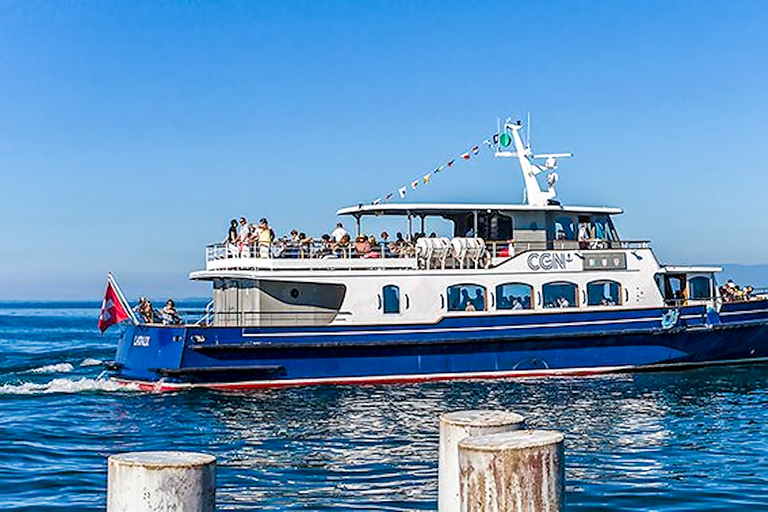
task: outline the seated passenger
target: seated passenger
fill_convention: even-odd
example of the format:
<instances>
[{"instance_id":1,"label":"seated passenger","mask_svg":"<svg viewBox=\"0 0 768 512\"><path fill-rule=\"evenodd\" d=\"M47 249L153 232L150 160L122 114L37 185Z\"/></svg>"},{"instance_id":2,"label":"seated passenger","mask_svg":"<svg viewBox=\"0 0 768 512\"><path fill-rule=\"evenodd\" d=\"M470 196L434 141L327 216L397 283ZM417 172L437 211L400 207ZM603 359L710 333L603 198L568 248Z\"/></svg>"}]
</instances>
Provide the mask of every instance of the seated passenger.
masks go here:
<instances>
[{"instance_id":1,"label":"seated passenger","mask_svg":"<svg viewBox=\"0 0 768 512\"><path fill-rule=\"evenodd\" d=\"M145 297L141 297L138 304L135 309L139 314L141 320L145 323L159 323L159 317L156 311L153 307L151 302Z\"/></svg>"},{"instance_id":2,"label":"seated passenger","mask_svg":"<svg viewBox=\"0 0 768 512\"><path fill-rule=\"evenodd\" d=\"M581 220L578 231L578 240L580 249L585 249L589 248L589 244L591 237L590 232L590 228L588 222Z\"/></svg>"},{"instance_id":3,"label":"seated passenger","mask_svg":"<svg viewBox=\"0 0 768 512\"><path fill-rule=\"evenodd\" d=\"M484 295L480 289L476 289L474 295L472 299L472 303L477 311L485 311Z\"/></svg>"},{"instance_id":4,"label":"seated passenger","mask_svg":"<svg viewBox=\"0 0 768 512\"><path fill-rule=\"evenodd\" d=\"M383 256L376 241L375 236L371 235L368 238L368 244L370 248L369 252L363 257L376 258Z\"/></svg>"},{"instance_id":5,"label":"seated passenger","mask_svg":"<svg viewBox=\"0 0 768 512\"><path fill-rule=\"evenodd\" d=\"M365 235L361 235L356 238L354 249L357 257L369 257L371 250L371 246L367 239Z\"/></svg>"},{"instance_id":6,"label":"seated passenger","mask_svg":"<svg viewBox=\"0 0 768 512\"><path fill-rule=\"evenodd\" d=\"M389 242L388 235L387 231L382 231L380 235L379 248L379 253L385 257L390 257L394 255L391 248L392 244Z\"/></svg>"},{"instance_id":7,"label":"seated passenger","mask_svg":"<svg viewBox=\"0 0 768 512\"><path fill-rule=\"evenodd\" d=\"M336 257L346 257L348 253L350 242L350 234L346 234L342 236L340 240L336 242L332 242L331 247L332 255Z\"/></svg>"},{"instance_id":8,"label":"seated passenger","mask_svg":"<svg viewBox=\"0 0 768 512\"><path fill-rule=\"evenodd\" d=\"M475 311L474 306L470 299L468 290L462 288L461 291L460 300L458 309L468 311Z\"/></svg>"},{"instance_id":9,"label":"seated passenger","mask_svg":"<svg viewBox=\"0 0 768 512\"><path fill-rule=\"evenodd\" d=\"M321 237L321 245L315 250L317 251L312 255L319 258L332 256L333 243L329 234L323 234Z\"/></svg>"},{"instance_id":10,"label":"seated passenger","mask_svg":"<svg viewBox=\"0 0 768 512\"><path fill-rule=\"evenodd\" d=\"M175 307L174 301L172 299L168 299L164 307L160 312L160 316L163 324L168 325L179 325L183 323L181 318L178 313Z\"/></svg>"},{"instance_id":11,"label":"seated passenger","mask_svg":"<svg viewBox=\"0 0 768 512\"><path fill-rule=\"evenodd\" d=\"M311 251L312 243L312 239L307 237L305 233L301 232L298 236L299 252L299 256L303 258L309 257Z\"/></svg>"}]
</instances>

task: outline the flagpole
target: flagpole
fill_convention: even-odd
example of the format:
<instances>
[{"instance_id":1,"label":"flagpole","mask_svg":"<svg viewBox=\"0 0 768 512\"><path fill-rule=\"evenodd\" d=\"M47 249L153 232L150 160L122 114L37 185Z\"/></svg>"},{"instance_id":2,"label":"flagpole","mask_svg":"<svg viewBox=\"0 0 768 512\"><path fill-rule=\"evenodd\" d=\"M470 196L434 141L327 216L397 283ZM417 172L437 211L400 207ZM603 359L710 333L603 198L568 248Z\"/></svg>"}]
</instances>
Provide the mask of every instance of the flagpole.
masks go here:
<instances>
[{"instance_id":1,"label":"flagpole","mask_svg":"<svg viewBox=\"0 0 768 512\"><path fill-rule=\"evenodd\" d=\"M136 317L134 312L124 295L117 282L111 272L108 272L108 282L112 285L116 292L124 308L128 313L134 325L138 325L140 323Z\"/></svg>"}]
</instances>

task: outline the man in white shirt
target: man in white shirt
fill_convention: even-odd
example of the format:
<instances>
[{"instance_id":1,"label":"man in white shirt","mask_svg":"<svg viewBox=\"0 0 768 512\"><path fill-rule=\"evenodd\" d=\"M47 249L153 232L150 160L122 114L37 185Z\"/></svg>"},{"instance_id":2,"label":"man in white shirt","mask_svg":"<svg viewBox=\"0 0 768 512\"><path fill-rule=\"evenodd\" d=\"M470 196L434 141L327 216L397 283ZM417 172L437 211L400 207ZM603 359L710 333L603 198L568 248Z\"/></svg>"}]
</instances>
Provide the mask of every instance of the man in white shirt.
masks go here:
<instances>
[{"instance_id":1,"label":"man in white shirt","mask_svg":"<svg viewBox=\"0 0 768 512\"><path fill-rule=\"evenodd\" d=\"M335 241L336 243L340 243L342 239L345 235L349 235L349 233L343 228L343 224L340 222L338 222L335 229L331 234L331 236Z\"/></svg>"}]
</instances>

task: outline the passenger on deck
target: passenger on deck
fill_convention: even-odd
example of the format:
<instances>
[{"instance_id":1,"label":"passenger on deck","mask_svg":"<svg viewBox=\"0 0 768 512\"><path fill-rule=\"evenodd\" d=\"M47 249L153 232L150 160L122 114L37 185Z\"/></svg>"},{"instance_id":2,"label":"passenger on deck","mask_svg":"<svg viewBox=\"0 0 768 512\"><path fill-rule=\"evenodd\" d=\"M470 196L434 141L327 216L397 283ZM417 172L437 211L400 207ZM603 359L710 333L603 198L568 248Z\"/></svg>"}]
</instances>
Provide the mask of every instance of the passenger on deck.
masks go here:
<instances>
[{"instance_id":1,"label":"passenger on deck","mask_svg":"<svg viewBox=\"0 0 768 512\"><path fill-rule=\"evenodd\" d=\"M391 249L391 245L392 245L389 241L389 239L387 231L382 231L380 234L380 239L378 243L378 252L385 257L390 257L393 255Z\"/></svg>"},{"instance_id":2,"label":"passenger on deck","mask_svg":"<svg viewBox=\"0 0 768 512\"><path fill-rule=\"evenodd\" d=\"M160 316L163 324L168 325L179 325L183 323L181 318L178 313L175 307L174 301L172 299L168 299L164 307L160 312Z\"/></svg>"},{"instance_id":3,"label":"passenger on deck","mask_svg":"<svg viewBox=\"0 0 768 512\"><path fill-rule=\"evenodd\" d=\"M370 235L368 238L368 243L371 249L366 257L375 258L381 257L382 253L378 243L377 243L374 235Z\"/></svg>"},{"instance_id":4,"label":"passenger on deck","mask_svg":"<svg viewBox=\"0 0 768 512\"><path fill-rule=\"evenodd\" d=\"M316 257L328 257L332 255L332 251L334 242L332 240L330 234L323 234L321 238L322 244L314 255Z\"/></svg>"},{"instance_id":5,"label":"passenger on deck","mask_svg":"<svg viewBox=\"0 0 768 512\"><path fill-rule=\"evenodd\" d=\"M368 240L365 235L361 235L356 238L355 245L355 252L357 257L369 257L371 250L371 246Z\"/></svg>"},{"instance_id":6,"label":"passenger on deck","mask_svg":"<svg viewBox=\"0 0 768 512\"><path fill-rule=\"evenodd\" d=\"M405 256L404 252L405 246L405 241L401 232L396 232L396 240L390 244L390 250L394 256L403 257Z\"/></svg>"},{"instance_id":7,"label":"passenger on deck","mask_svg":"<svg viewBox=\"0 0 768 512\"><path fill-rule=\"evenodd\" d=\"M271 244L274 238L274 232L269 226L266 218L261 218L259 223L258 242L259 251L258 253L260 258L270 258L270 250Z\"/></svg>"},{"instance_id":8,"label":"passenger on deck","mask_svg":"<svg viewBox=\"0 0 768 512\"><path fill-rule=\"evenodd\" d=\"M157 313L153 307L151 302L145 297L140 297L139 302L135 309L140 316L141 320L145 323L158 323L159 319Z\"/></svg>"},{"instance_id":9,"label":"passenger on deck","mask_svg":"<svg viewBox=\"0 0 768 512\"><path fill-rule=\"evenodd\" d=\"M338 222L336 225L336 227L331 234L331 238L332 237L336 243L340 243L345 235L349 238L349 233L345 230L342 223Z\"/></svg>"},{"instance_id":10,"label":"passenger on deck","mask_svg":"<svg viewBox=\"0 0 768 512\"><path fill-rule=\"evenodd\" d=\"M232 219L230 222L230 226L229 228L227 237L224 242L226 244L236 244L238 240L238 223L236 219Z\"/></svg>"},{"instance_id":11,"label":"passenger on deck","mask_svg":"<svg viewBox=\"0 0 768 512\"><path fill-rule=\"evenodd\" d=\"M591 237L588 222L582 221L579 226L578 235L579 249L585 249L589 248L589 244Z\"/></svg>"},{"instance_id":12,"label":"passenger on deck","mask_svg":"<svg viewBox=\"0 0 768 512\"><path fill-rule=\"evenodd\" d=\"M301 232L298 237L299 249L299 256L303 258L308 257L311 251L312 243L312 239L307 237L307 235L303 232Z\"/></svg>"},{"instance_id":13,"label":"passenger on deck","mask_svg":"<svg viewBox=\"0 0 768 512\"><path fill-rule=\"evenodd\" d=\"M239 252L241 256L248 256L242 253L247 252L247 246L250 233L250 227L245 217L240 217L239 221L240 225L238 236L238 246Z\"/></svg>"},{"instance_id":14,"label":"passenger on deck","mask_svg":"<svg viewBox=\"0 0 768 512\"><path fill-rule=\"evenodd\" d=\"M236 219L231 219L230 225L226 239L223 241L226 251L226 257L230 257L236 255L238 252L238 223Z\"/></svg>"},{"instance_id":15,"label":"passenger on deck","mask_svg":"<svg viewBox=\"0 0 768 512\"><path fill-rule=\"evenodd\" d=\"M336 257L345 257L348 251L350 243L350 235L347 233L342 236L341 240L336 242L332 242L332 255Z\"/></svg>"}]
</instances>

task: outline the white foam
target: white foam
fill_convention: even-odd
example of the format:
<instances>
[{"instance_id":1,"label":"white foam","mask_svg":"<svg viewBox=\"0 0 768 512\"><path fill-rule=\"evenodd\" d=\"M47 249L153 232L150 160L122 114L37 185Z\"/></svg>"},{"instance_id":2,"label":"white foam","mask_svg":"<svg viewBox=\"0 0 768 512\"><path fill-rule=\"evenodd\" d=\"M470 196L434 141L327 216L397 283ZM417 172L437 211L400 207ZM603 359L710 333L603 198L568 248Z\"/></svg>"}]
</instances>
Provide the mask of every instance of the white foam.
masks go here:
<instances>
[{"instance_id":1,"label":"white foam","mask_svg":"<svg viewBox=\"0 0 768 512\"><path fill-rule=\"evenodd\" d=\"M100 391L104 392L127 391L139 391L138 386L121 384L109 379L100 379L86 378L74 379L58 378L44 383L39 383L25 382L18 384L5 384L0 387L0 394L27 394L74 393Z\"/></svg>"},{"instance_id":2,"label":"white foam","mask_svg":"<svg viewBox=\"0 0 768 512\"><path fill-rule=\"evenodd\" d=\"M44 366L37 368L32 369L27 371L27 373L41 374L52 373L66 373L71 372L74 368L73 364L67 363L58 363Z\"/></svg>"},{"instance_id":3,"label":"white foam","mask_svg":"<svg viewBox=\"0 0 768 512\"><path fill-rule=\"evenodd\" d=\"M82 367L95 366L102 365L103 361L99 359L90 358L86 358L78 365Z\"/></svg>"}]
</instances>

